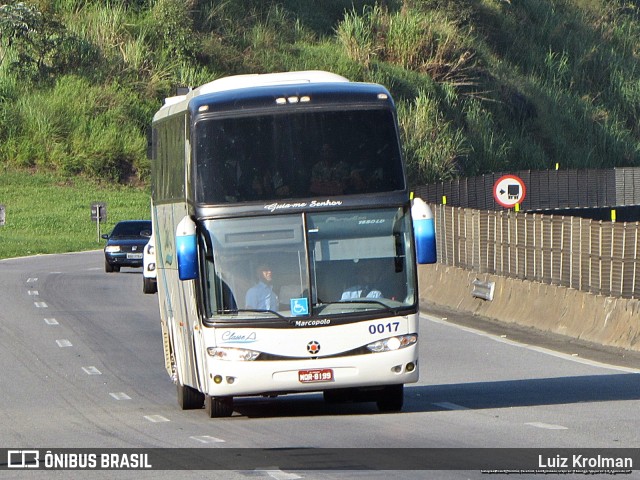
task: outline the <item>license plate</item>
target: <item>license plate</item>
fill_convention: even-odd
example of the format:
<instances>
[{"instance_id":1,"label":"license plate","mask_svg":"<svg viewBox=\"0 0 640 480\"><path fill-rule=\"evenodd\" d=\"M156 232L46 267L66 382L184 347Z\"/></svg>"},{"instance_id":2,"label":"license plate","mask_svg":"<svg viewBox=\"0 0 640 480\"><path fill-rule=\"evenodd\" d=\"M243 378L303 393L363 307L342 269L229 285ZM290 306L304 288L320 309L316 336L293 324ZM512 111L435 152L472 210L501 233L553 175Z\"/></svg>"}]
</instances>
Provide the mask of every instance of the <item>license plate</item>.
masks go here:
<instances>
[{"instance_id":1,"label":"license plate","mask_svg":"<svg viewBox=\"0 0 640 480\"><path fill-rule=\"evenodd\" d=\"M128 258L126 259L142 259L143 257L143 253L127 253L126 257Z\"/></svg>"},{"instance_id":2,"label":"license plate","mask_svg":"<svg viewBox=\"0 0 640 480\"><path fill-rule=\"evenodd\" d=\"M310 370L299 370L298 374L299 376L299 381L302 383L327 382L333 381L333 369L312 369Z\"/></svg>"}]
</instances>

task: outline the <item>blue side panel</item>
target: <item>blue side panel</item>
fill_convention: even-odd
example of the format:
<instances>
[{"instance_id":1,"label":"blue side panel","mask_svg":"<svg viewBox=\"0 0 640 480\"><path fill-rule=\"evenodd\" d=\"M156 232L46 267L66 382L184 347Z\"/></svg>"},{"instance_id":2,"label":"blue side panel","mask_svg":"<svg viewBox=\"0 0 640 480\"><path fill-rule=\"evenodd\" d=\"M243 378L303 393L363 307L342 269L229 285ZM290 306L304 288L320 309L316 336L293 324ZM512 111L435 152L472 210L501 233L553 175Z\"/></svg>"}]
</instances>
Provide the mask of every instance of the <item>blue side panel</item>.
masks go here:
<instances>
[{"instance_id":1,"label":"blue side panel","mask_svg":"<svg viewBox=\"0 0 640 480\"><path fill-rule=\"evenodd\" d=\"M184 236L176 236L176 248L178 260L178 270L180 280L190 280L198 277L198 267L197 244L196 235L186 235Z\"/></svg>"},{"instance_id":2,"label":"blue side panel","mask_svg":"<svg viewBox=\"0 0 640 480\"><path fill-rule=\"evenodd\" d=\"M435 234L435 227L433 218L426 219L421 219L413 221L416 246L417 264L427 264L436 263L437 259L436 241Z\"/></svg>"}]
</instances>

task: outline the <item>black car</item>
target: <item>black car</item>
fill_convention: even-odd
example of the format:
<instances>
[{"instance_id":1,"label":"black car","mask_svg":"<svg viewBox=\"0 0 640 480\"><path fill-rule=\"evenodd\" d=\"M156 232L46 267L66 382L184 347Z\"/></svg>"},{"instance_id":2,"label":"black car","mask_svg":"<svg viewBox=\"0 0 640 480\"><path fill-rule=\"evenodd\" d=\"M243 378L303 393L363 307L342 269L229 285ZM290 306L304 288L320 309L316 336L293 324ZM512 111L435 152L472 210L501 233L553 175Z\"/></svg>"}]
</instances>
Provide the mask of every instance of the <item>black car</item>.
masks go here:
<instances>
[{"instance_id":1,"label":"black car","mask_svg":"<svg viewBox=\"0 0 640 480\"><path fill-rule=\"evenodd\" d=\"M152 230L151 220L128 220L118 222L111 233L102 235L102 238L106 239L107 243L104 249L105 255L105 272L118 272L122 266L131 267L143 267L143 252L145 245L148 243Z\"/></svg>"}]
</instances>

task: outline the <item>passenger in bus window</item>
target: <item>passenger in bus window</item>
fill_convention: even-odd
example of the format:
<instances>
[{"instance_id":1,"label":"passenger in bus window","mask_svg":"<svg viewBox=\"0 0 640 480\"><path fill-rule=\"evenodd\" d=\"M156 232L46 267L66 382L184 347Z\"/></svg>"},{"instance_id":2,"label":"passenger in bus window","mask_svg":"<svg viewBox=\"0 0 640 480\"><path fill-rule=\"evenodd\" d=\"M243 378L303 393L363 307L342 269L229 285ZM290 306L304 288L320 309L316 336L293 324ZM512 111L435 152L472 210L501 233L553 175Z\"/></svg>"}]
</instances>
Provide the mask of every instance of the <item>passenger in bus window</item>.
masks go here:
<instances>
[{"instance_id":1,"label":"passenger in bus window","mask_svg":"<svg viewBox=\"0 0 640 480\"><path fill-rule=\"evenodd\" d=\"M345 162L337 160L332 148L328 144L324 144L321 149L320 160L312 167L310 191L315 194L335 195L339 195L344 193L347 180L349 176L349 169Z\"/></svg>"},{"instance_id":2,"label":"passenger in bus window","mask_svg":"<svg viewBox=\"0 0 640 480\"><path fill-rule=\"evenodd\" d=\"M377 276L374 271L366 267L361 267L358 276L362 279L360 283L351 286L342 293L341 300L347 300L361 298L382 298L382 293L375 285L378 283L376 278Z\"/></svg>"},{"instance_id":3,"label":"passenger in bus window","mask_svg":"<svg viewBox=\"0 0 640 480\"><path fill-rule=\"evenodd\" d=\"M277 311L279 306L279 299L273 288L273 273L271 267L265 264L261 264L256 271L258 282L247 291L245 299L245 305L247 309L266 310Z\"/></svg>"},{"instance_id":4,"label":"passenger in bus window","mask_svg":"<svg viewBox=\"0 0 640 480\"><path fill-rule=\"evenodd\" d=\"M241 182L244 199L249 200L262 200L271 198L275 196L280 197L286 196L290 193L289 188L285 183L283 178L279 171L272 172L260 172L258 169L254 168L249 171L247 175L243 175Z\"/></svg>"}]
</instances>

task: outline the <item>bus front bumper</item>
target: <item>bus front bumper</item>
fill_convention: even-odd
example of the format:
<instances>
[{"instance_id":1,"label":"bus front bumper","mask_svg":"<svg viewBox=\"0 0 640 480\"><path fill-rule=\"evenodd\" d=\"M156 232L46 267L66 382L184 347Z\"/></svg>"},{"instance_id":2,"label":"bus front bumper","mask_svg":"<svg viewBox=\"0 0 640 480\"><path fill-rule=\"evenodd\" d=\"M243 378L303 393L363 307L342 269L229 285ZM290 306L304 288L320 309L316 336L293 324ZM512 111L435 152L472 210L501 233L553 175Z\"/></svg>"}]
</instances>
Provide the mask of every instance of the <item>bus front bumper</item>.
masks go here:
<instances>
[{"instance_id":1,"label":"bus front bumper","mask_svg":"<svg viewBox=\"0 0 640 480\"><path fill-rule=\"evenodd\" d=\"M208 359L208 396L232 396L265 395L301 392L308 392L347 388L359 388L398 384L416 383L419 377L417 345L400 350L355 356L294 360L270 361L224 361L213 359Z\"/></svg>"}]
</instances>

